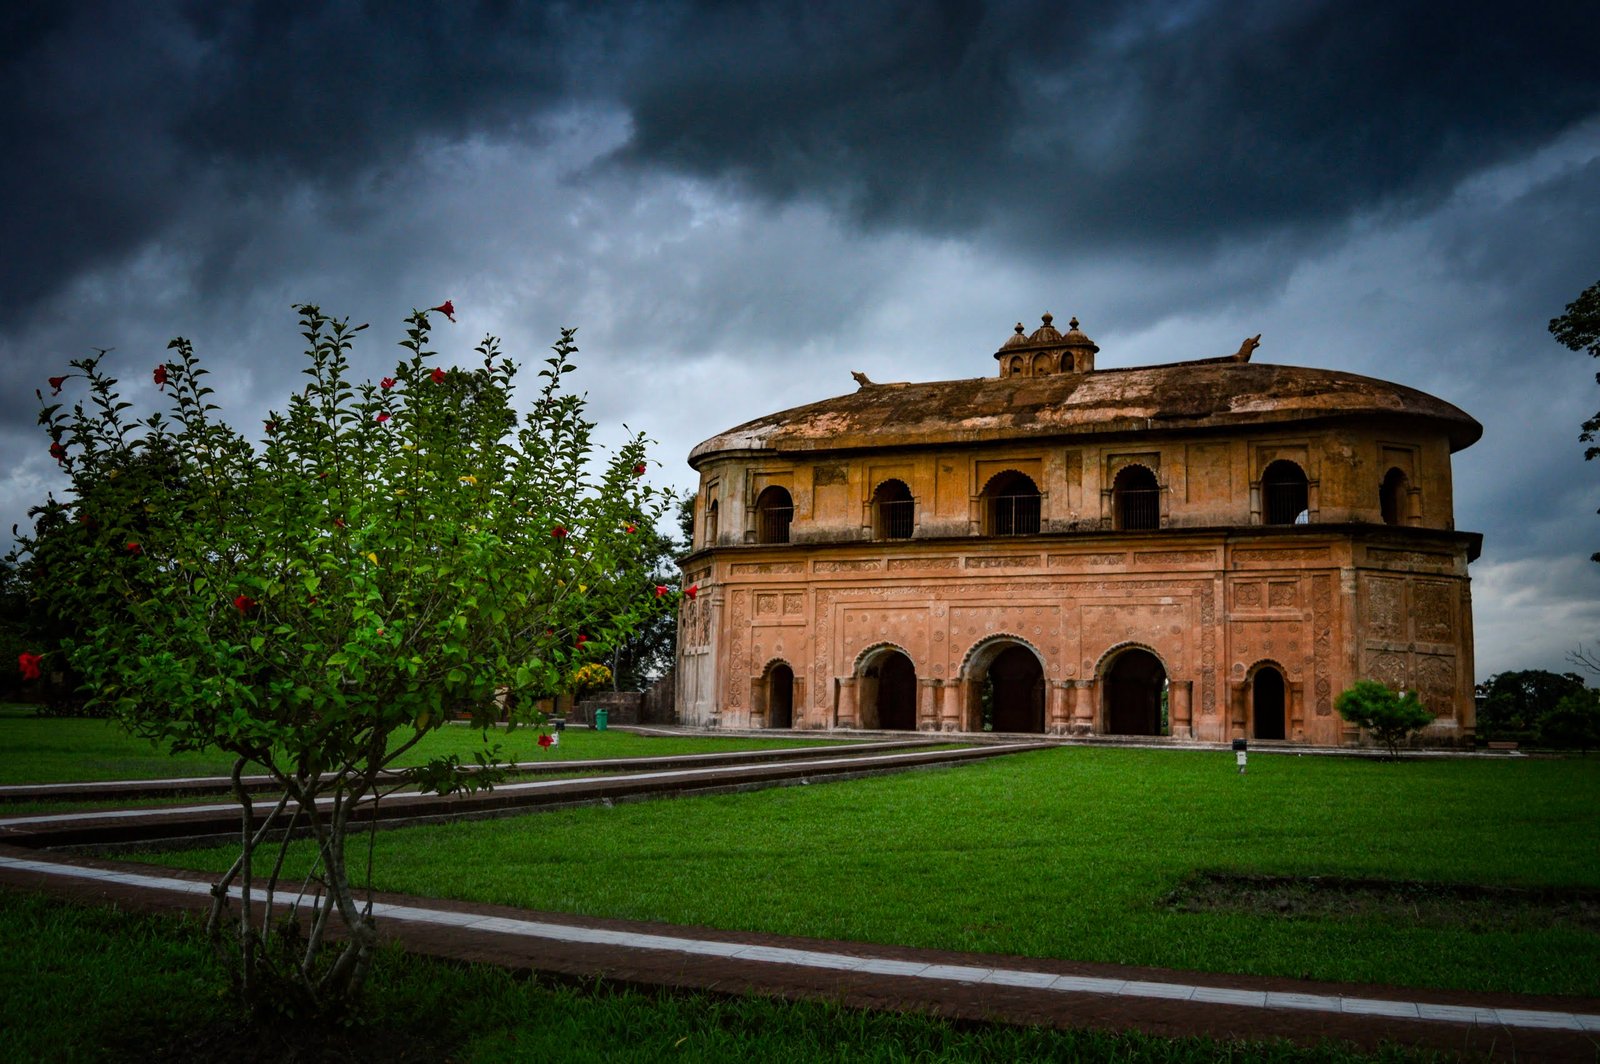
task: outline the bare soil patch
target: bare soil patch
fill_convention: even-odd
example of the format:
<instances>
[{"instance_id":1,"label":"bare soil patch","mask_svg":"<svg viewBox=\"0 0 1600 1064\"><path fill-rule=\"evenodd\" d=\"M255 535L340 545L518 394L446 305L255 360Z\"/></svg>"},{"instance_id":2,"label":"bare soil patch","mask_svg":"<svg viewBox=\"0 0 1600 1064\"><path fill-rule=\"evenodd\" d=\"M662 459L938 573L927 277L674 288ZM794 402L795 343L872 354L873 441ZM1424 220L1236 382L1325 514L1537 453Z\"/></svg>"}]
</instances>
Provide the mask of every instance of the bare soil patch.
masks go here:
<instances>
[{"instance_id":1,"label":"bare soil patch","mask_svg":"<svg viewBox=\"0 0 1600 1064\"><path fill-rule=\"evenodd\" d=\"M1523 932L1560 927L1600 935L1600 891L1578 888L1533 888L1323 876L1277 876L1200 871L1188 877L1162 900L1165 906L1182 913L1221 912L1290 919L1325 920L1374 919L1438 929Z\"/></svg>"}]
</instances>

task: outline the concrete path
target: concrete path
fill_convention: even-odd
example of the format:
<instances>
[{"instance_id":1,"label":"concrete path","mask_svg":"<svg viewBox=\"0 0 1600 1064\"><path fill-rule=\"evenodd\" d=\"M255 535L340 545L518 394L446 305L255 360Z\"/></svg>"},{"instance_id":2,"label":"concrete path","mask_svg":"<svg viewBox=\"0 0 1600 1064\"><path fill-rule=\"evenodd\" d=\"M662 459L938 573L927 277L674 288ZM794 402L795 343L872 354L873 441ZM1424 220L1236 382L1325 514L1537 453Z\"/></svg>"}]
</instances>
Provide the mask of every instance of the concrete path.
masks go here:
<instances>
[{"instance_id":1,"label":"concrete path","mask_svg":"<svg viewBox=\"0 0 1600 1064\"><path fill-rule=\"evenodd\" d=\"M463 961L637 984L829 1000L852 1006L918 1011L960 1018L1074 1027L1133 1028L1168 1036L1203 1034L1224 1038L1342 1039L1369 1048L1386 1041L1520 1060L1594 1060L1600 1044L1600 1000L1386 988L936 951L579 917L478 904L380 894L374 907L385 935L415 952ZM60 857L0 846L0 888L37 890L68 898L109 902L135 910L202 911L209 901L209 882L198 874L95 859Z\"/></svg>"},{"instance_id":2,"label":"concrete path","mask_svg":"<svg viewBox=\"0 0 1600 1064\"><path fill-rule=\"evenodd\" d=\"M951 749L894 749L880 753L866 746L832 751L819 756L814 748L777 761L762 754L742 763L697 763L691 768L633 772L637 758L602 763L614 771L597 776L502 783L489 790L449 796L397 791L365 805L353 816L357 822L374 815L380 822L409 823L516 814L537 808L755 789L825 779L840 779L964 763L1047 747L1047 743L998 743ZM229 802L10 816L0 816L0 843L37 848L126 846L166 840L236 836L239 830L239 806ZM257 823L267 815L271 802L256 802Z\"/></svg>"}]
</instances>

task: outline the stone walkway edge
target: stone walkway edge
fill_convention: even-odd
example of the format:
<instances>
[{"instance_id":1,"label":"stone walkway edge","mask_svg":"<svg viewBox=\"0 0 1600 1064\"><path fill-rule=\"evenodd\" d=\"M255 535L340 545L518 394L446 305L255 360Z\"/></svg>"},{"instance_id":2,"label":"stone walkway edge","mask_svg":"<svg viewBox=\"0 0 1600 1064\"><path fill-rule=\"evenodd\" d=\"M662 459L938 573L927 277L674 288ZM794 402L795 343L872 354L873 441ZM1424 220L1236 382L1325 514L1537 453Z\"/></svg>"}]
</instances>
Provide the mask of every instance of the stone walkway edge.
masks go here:
<instances>
[{"instance_id":1,"label":"stone walkway edge","mask_svg":"<svg viewBox=\"0 0 1600 1064\"><path fill-rule=\"evenodd\" d=\"M1125 998L1208 1003L1252 1009L1290 1010L1398 1020L1600 1034L1600 1013L1443 1004L1422 1001L1270 991L1163 981L1128 980L980 966L928 963L823 951L569 925L391 903L373 903L373 913L393 920L555 941L627 949L667 951L686 955L884 976ZM202 881L0 855L0 868L52 876L102 881L140 889L195 895L210 894L210 885ZM265 902L266 891L255 890L252 896Z\"/></svg>"}]
</instances>

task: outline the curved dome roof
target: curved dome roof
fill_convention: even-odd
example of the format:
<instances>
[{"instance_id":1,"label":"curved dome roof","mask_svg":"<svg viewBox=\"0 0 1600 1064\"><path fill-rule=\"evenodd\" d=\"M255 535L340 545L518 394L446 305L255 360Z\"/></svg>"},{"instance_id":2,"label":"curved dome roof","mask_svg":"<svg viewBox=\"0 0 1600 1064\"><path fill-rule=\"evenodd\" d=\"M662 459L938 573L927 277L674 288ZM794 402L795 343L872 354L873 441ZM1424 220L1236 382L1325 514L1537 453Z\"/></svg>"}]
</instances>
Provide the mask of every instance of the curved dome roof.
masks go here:
<instances>
[{"instance_id":1,"label":"curved dome roof","mask_svg":"<svg viewBox=\"0 0 1600 1064\"><path fill-rule=\"evenodd\" d=\"M1415 389L1350 373L1304 367L1235 362L1225 359L1024 378L981 378L938 382L865 385L855 392L763 416L705 440L692 450L688 461L697 467L712 456L732 452L814 452L877 447L955 444L1120 433L1225 430L1319 420L1386 416L1431 423L1447 435L1453 452L1479 440L1483 427L1458 407Z\"/></svg>"}]
</instances>

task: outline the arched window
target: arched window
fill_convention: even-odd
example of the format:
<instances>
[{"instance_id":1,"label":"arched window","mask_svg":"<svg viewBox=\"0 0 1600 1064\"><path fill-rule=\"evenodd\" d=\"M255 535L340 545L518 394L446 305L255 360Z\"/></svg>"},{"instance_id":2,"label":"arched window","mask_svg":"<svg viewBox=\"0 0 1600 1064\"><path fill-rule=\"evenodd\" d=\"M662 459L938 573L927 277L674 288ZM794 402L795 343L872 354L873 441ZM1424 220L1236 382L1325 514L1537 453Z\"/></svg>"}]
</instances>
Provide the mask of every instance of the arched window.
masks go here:
<instances>
[{"instance_id":1,"label":"arched window","mask_svg":"<svg viewBox=\"0 0 1600 1064\"><path fill-rule=\"evenodd\" d=\"M1019 472L1007 471L992 478L983 491L986 529L987 535L1002 536L1038 534L1040 527L1040 492L1030 477Z\"/></svg>"},{"instance_id":2,"label":"arched window","mask_svg":"<svg viewBox=\"0 0 1600 1064\"><path fill-rule=\"evenodd\" d=\"M1021 356L1014 356L1010 359L1009 366L1009 375L1021 375L1023 371L1023 361Z\"/></svg>"},{"instance_id":3,"label":"arched window","mask_svg":"<svg viewBox=\"0 0 1600 1064\"><path fill-rule=\"evenodd\" d=\"M757 542L765 544L789 543L789 533L793 510L792 500L788 490L774 486L766 488L758 497L756 507L757 529Z\"/></svg>"},{"instance_id":4,"label":"arched window","mask_svg":"<svg viewBox=\"0 0 1600 1064\"><path fill-rule=\"evenodd\" d=\"M1139 465L1128 465L1118 472L1113 483L1114 514L1117 530L1149 530L1159 528L1159 487L1154 474L1146 467Z\"/></svg>"},{"instance_id":5,"label":"arched window","mask_svg":"<svg viewBox=\"0 0 1600 1064\"><path fill-rule=\"evenodd\" d=\"M1041 376L1048 375L1051 371L1051 361L1050 356L1046 353L1040 353L1034 356L1032 368L1032 376Z\"/></svg>"},{"instance_id":6,"label":"arched window","mask_svg":"<svg viewBox=\"0 0 1600 1064\"><path fill-rule=\"evenodd\" d=\"M719 530L718 525L718 501L712 498L707 505L705 513L705 547L716 547Z\"/></svg>"},{"instance_id":7,"label":"arched window","mask_svg":"<svg viewBox=\"0 0 1600 1064\"><path fill-rule=\"evenodd\" d=\"M1270 525L1289 525L1308 522L1308 479L1298 464L1287 460L1277 460L1268 466L1262 477L1262 506L1264 523Z\"/></svg>"},{"instance_id":8,"label":"arched window","mask_svg":"<svg viewBox=\"0 0 1600 1064\"><path fill-rule=\"evenodd\" d=\"M1383 522L1389 525L1400 525L1406 523L1409 481L1405 473L1398 468L1391 468L1385 476L1380 489L1380 504Z\"/></svg>"},{"instance_id":9,"label":"arched window","mask_svg":"<svg viewBox=\"0 0 1600 1064\"><path fill-rule=\"evenodd\" d=\"M874 537L880 539L910 539L913 533L915 515L914 510L915 503L907 484L897 479L889 479L877 486L872 499Z\"/></svg>"}]
</instances>

